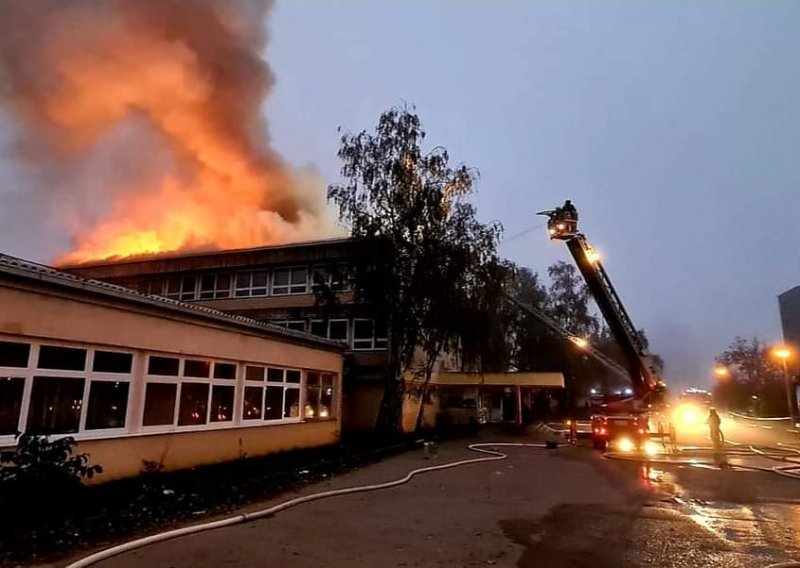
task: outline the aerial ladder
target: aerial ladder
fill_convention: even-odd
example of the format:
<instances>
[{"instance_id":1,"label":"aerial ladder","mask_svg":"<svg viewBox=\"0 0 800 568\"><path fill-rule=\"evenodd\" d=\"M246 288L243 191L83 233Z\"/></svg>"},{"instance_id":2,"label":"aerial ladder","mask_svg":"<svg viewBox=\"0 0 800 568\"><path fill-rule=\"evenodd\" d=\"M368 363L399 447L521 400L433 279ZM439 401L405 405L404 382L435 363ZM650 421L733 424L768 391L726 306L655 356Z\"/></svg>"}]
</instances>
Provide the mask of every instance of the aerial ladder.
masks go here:
<instances>
[{"instance_id":1,"label":"aerial ladder","mask_svg":"<svg viewBox=\"0 0 800 568\"><path fill-rule=\"evenodd\" d=\"M518 307L540 321L562 338L574 344L588 355L604 366L608 370L625 381L629 378L627 369L618 363L603 352L596 348L586 339L572 333L552 318L547 315L535 306L522 302L510 295L506 297Z\"/></svg>"},{"instance_id":2,"label":"aerial ladder","mask_svg":"<svg viewBox=\"0 0 800 568\"><path fill-rule=\"evenodd\" d=\"M633 414L659 411L664 402L665 385L650 353L622 303L601 261L600 255L589 243L585 235L578 231L578 212L569 200L562 207L537 213L548 217L547 228L551 240L560 240L565 242L589 290L622 352L625 363L624 367L631 383L633 394L631 399L615 404L613 410L618 412L622 411Z\"/></svg>"}]
</instances>

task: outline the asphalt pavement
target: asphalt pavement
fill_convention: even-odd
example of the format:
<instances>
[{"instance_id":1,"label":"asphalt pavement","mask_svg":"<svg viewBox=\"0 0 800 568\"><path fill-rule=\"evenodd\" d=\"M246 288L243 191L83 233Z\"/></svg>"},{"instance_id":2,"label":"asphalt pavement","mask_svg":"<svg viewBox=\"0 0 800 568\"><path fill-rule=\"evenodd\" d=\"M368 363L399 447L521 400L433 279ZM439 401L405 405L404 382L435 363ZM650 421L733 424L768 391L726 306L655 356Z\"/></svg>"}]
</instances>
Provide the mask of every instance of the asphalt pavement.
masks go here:
<instances>
[{"instance_id":1,"label":"asphalt pavement","mask_svg":"<svg viewBox=\"0 0 800 568\"><path fill-rule=\"evenodd\" d=\"M172 540L130 552L97 565L106 567L317 566L327 567L440 566L570 566L598 568L628 566L677 567L710 566L767 566L774 563L800 559L800 482L768 472L718 467L710 453L695 452L688 461L647 464L637 460L609 460L584 445L555 449L507 448L508 459L424 474L401 486L370 493L353 494L307 503L265 519ZM441 444L435 457L422 450L401 455L251 508L255 510L298 495L395 479L416 468L474 457L463 442ZM797 438L774 429L738 423L723 416L723 428L731 448L798 444ZM557 438L553 433L536 432L524 437L484 432L479 441L540 441ZM704 424L680 432L683 447L709 444ZM777 460L758 456L758 463L775 465Z\"/></svg>"}]
</instances>

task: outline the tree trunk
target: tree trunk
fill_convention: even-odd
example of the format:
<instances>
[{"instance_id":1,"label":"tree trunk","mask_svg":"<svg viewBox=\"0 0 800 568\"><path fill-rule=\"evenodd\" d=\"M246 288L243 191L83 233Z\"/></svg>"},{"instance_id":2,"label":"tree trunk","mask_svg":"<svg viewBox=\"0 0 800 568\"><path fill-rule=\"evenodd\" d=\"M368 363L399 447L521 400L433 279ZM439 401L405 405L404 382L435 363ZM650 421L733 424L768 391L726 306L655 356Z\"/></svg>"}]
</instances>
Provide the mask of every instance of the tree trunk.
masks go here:
<instances>
[{"instance_id":1,"label":"tree trunk","mask_svg":"<svg viewBox=\"0 0 800 568\"><path fill-rule=\"evenodd\" d=\"M405 386L402 375L399 371L397 365L391 365L387 368L387 372L384 382L384 390L376 423L376 432L383 437L393 437L397 435L399 430L401 421Z\"/></svg>"},{"instance_id":2,"label":"tree trunk","mask_svg":"<svg viewBox=\"0 0 800 568\"><path fill-rule=\"evenodd\" d=\"M429 384L431 377L431 372L427 369L425 379L423 385L421 389L420 398L420 402L416 419L414 431L418 432L422 430L424 419L424 413L425 399L427 395L428 391Z\"/></svg>"}]
</instances>

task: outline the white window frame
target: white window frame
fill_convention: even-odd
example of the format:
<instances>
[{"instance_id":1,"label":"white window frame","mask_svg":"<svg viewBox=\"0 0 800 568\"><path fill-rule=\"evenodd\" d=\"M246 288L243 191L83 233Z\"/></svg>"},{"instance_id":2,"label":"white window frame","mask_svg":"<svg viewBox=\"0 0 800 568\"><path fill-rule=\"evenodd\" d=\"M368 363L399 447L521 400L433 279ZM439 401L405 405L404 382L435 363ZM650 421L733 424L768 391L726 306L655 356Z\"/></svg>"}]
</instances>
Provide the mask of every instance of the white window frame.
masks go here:
<instances>
[{"instance_id":1,"label":"white window frame","mask_svg":"<svg viewBox=\"0 0 800 568\"><path fill-rule=\"evenodd\" d=\"M336 420L338 411L336 394L338 387L337 374L325 371L307 370L304 375L303 398L303 418L304 422L316 422L330 420ZM317 389L317 406L314 410L314 416L307 416L308 396L308 391L310 384L310 375L317 375L316 385ZM320 417L320 409L322 405L322 394L325 382L325 377L329 378L331 382L332 394L331 403L326 417Z\"/></svg>"},{"instance_id":2,"label":"white window frame","mask_svg":"<svg viewBox=\"0 0 800 568\"><path fill-rule=\"evenodd\" d=\"M50 378L80 379L84 381L77 432L48 434L51 439L61 439L67 437L73 437L77 440L120 437L128 435L132 431L133 394L136 371L136 354L131 350L114 346L92 345L54 340L35 340L30 338L13 336L0 336L0 341L29 344L30 348L27 367L0 367L0 376L24 379L23 396L17 428L22 432L26 432L34 381L36 377ZM127 382L129 386L125 414L125 426L120 428L86 429L86 423L90 390L93 382ZM85 366L83 370L38 369L38 360L42 345L80 349L86 350ZM92 370L96 351L103 351L129 354L132 358L132 367L129 373L96 372ZM13 435L0 435L0 446L15 446L16 441Z\"/></svg>"},{"instance_id":3,"label":"white window frame","mask_svg":"<svg viewBox=\"0 0 800 568\"><path fill-rule=\"evenodd\" d=\"M216 274L215 275L215 280L214 299L228 299L233 298L233 291L235 284L235 272L221 272ZM229 280L227 288L220 288L220 277L227 276Z\"/></svg>"},{"instance_id":4,"label":"white window frame","mask_svg":"<svg viewBox=\"0 0 800 568\"><path fill-rule=\"evenodd\" d=\"M315 318L311 320L308 329L309 333L312 333L312 325L320 323L325 323L325 336L317 336L336 341L341 341L347 344L349 348L352 344L353 326L349 318L332 318L327 320ZM335 322L338 323L345 322L347 330L345 339L332 339L331 334L331 324Z\"/></svg>"},{"instance_id":5,"label":"white window frame","mask_svg":"<svg viewBox=\"0 0 800 568\"><path fill-rule=\"evenodd\" d=\"M270 271L266 268L260 269L250 269L237 271L233 273L233 298L268 297L270 290ZM254 277L255 273L264 273L265 278L263 286L254 286ZM244 286L239 286L238 281L240 275L247 275L247 284Z\"/></svg>"},{"instance_id":6,"label":"white window frame","mask_svg":"<svg viewBox=\"0 0 800 568\"><path fill-rule=\"evenodd\" d=\"M385 350L387 347L387 338L377 338L376 335L377 326L375 320L370 318L354 318L352 329L352 349L355 351L366 351ZM361 322L366 321L371 323L372 330L372 334L371 338L356 338L355 334L356 322ZM368 347L366 346L356 347L356 341L363 342L370 342ZM384 345L379 346L380 342Z\"/></svg>"},{"instance_id":7,"label":"white window frame","mask_svg":"<svg viewBox=\"0 0 800 568\"><path fill-rule=\"evenodd\" d=\"M302 423L305 405L307 372L330 374L336 382L337 373L326 370L316 369L310 370L260 361L237 361L166 352L144 351L110 345L86 344L75 342L41 340L6 334L2 334L0 340L28 344L30 348L26 367L0 367L0 376L19 378L24 381L17 427L23 432L27 425L34 377L60 377L84 380L78 432L51 434L50 439L73 437L77 440L108 439L161 434ZM93 382L125 382L129 384L125 413L125 427L86 430L89 396ZM147 387L149 383L175 384L175 398L171 424L147 426L142 425ZM209 383L206 420L204 424L177 426L180 411L181 385L185 382ZM67 371L36 368L41 345L77 348L87 350L84 371ZM96 351L104 351L130 354L132 359L130 373L96 372L92 370ZM223 422L210 422L214 385L232 387L234 394L231 420ZM261 389L262 413L259 419L243 420L244 387L257 387ZM264 420L266 386L280 386L282 390L281 419ZM178 376L147 374L150 356L178 359ZM185 377L185 363L187 359L210 362L210 378ZM214 366L219 363L236 365L235 379L214 379ZM298 417L284 417L289 389L296 389L298 401ZM245 365L256 366L264 369L263 380L246 380ZM282 381L268 381L267 368L282 369ZM0 436L1 446L14 446L16 442L13 435ZM286 380L289 372L297 373L300 381L292 384ZM335 391L333 405L339 410Z\"/></svg>"},{"instance_id":8,"label":"white window frame","mask_svg":"<svg viewBox=\"0 0 800 568\"><path fill-rule=\"evenodd\" d=\"M197 299L201 301L214 299L216 295L217 285L217 279L218 275L215 273L202 273L197 275L198 283L197 292ZM212 285L210 290L203 290L202 283L204 278L211 278ZM205 294L210 294L206 297L202 296Z\"/></svg>"},{"instance_id":9,"label":"white window frame","mask_svg":"<svg viewBox=\"0 0 800 568\"><path fill-rule=\"evenodd\" d=\"M311 271L307 265L300 265L296 266L285 266L273 268L270 275L270 295L276 296L295 295L307 294L310 290L311 284ZM277 285L281 291L276 291L275 277L278 272L288 271L289 279L286 285ZM299 271L305 271L305 281L300 290L301 284L293 284L293 275Z\"/></svg>"}]
</instances>

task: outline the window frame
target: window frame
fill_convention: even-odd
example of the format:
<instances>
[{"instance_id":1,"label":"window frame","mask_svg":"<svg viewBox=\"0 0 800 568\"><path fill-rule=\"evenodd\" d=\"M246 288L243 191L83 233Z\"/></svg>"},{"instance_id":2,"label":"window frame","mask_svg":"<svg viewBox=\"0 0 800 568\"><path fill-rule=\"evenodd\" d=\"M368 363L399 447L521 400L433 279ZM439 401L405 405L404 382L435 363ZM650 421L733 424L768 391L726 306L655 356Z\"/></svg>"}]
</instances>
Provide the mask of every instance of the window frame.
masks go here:
<instances>
[{"instance_id":1,"label":"window frame","mask_svg":"<svg viewBox=\"0 0 800 568\"><path fill-rule=\"evenodd\" d=\"M376 320L372 318L353 318L350 348L354 351L382 351L388 349L388 338L384 337L378 337L377 333L378 327ZM356 326L356 322L361 322L363 321L370 322L372 330L371 338L356 338L355 332ZM363 342L370 342L369 347L356 347L356 341Z\"/></svg>"},{"instance_id":2,"label":"window frame","mask_svg":"<svg viewBox=\"0 0 800 568\"><path fill-rule=\"evenodd\" d=\"M22 380L22 395L17 423L17 430L25 431L30 413L34 376L83 380L78 432L51 433L51 440L71 436L78 441L123 438L163 434L302 423L306 396L306 375L309 371L338 377L338 371L306 369L261 361L245 361L127 348L115 345L43 340L0 333L0 340L29 345L27 367L0 367L0 376ZM128 384L125 401L124 427L87 429L90 396L96 382ZM171 423L147 426L142 425L147 388L150 383L171 384L175 386L175 397ZM182 382L200 382L209 384L205 423L181 426L177 426L180 409L181 386ZM49 345L85 349L87 354L84 371L37 369L40 345ZM131 358L130 372L94 371L95 354L99 351L128 354ZM229 421L211 421L215 384L232 390L233 400ZM246 387L257 387L260 392L262 409L258 419L244 419L243 408ZM147 372L151 356L178 359L178 375L151 375ZM281 386L281 418L264 419L266 388ZM205 360L212 364L209 378L184 377L186 359ZM214 378L215 366L221 363L235 366L235 378ZM297 417L287 416L286 404L290 396L296 396L298 403ZM246 366L263 368L262 380L246 379ZM0 445L10 447L17 445L14 435L0 435ZM282 370L281 380L268 380L267 371L268 367ZM337 392L334 392L333 407L338 409ZM116 400L112 397L105 400L112 404Z\"/></svg>"},{"instance_id":3,"label":"window frame","mask_svg":"<svg viewBox=\"0 0 800 568\"><path fill-rule=\"evenodd\" d=\"M84 381L77 432L49 433L50 439L58 439L70 436L79 441L84 440L125 437L136 434L131 427L133 416L133 394L136 374L138 370L136 352L130 349L114 346L54 340L43 340L12 336L0 336L0 340L30 345L27 367L0 367L0 376L24 379L20 411L17 424L17 431L26 432L31 408L33 385L35 377L74 379L80 379ZM125 426L116 428L87 429L88 405L91 388L93 382L124 382L128 384L125 414ZM86 350L85 365L83 371L39 368L38 363L41 346L52 346L82 349ZM130 354L132 358L131 369L129 373L116 373L93 370L95 354L98 351ZM0 435L0 446L16 446L16 441L13 435Z\"/></svg>"},{"instance_id":4,"label":"window frame","mask_svg":"<svg viewBox=\"0 0 800 568\"><path fill-rule=\"evenodd\" d=\"M338 414L339 410L337 400L338 381L337 380L338 374L329 371L315 370L309 370L304 373L303 382L303 397L302 405L304 422L318 422L338 419ZM327 416L321 417L321 410L323 399L323 393L327 381L330 381L330 388L332 389L331 400ZM308 390L314 388L317 390L316 407L312 416L308 416L306 408L309 404ZM312 386L312 376L317 377Z\"/></svg>"},{"instance_id":5,"label":"window frame","mask_svg":"<svg viewBox=\"0 0 800 568\"><path fill-rule=\"evenodd\" d=\"M278 296L301 295L310 293L313 285L310 267L307 265L294 265L288 266L275 267L270 271L269 280L269 295L274 296ZM278 273L284 271L288 271L288 280L287 284L280 284L281 291L276 291L275 277ZM306 276L302 285L302 290L300 290L301 284L292 283L295 272L304 271ZM283 291L284 287L287 290Z\"/></svg>"}]
</instances>

